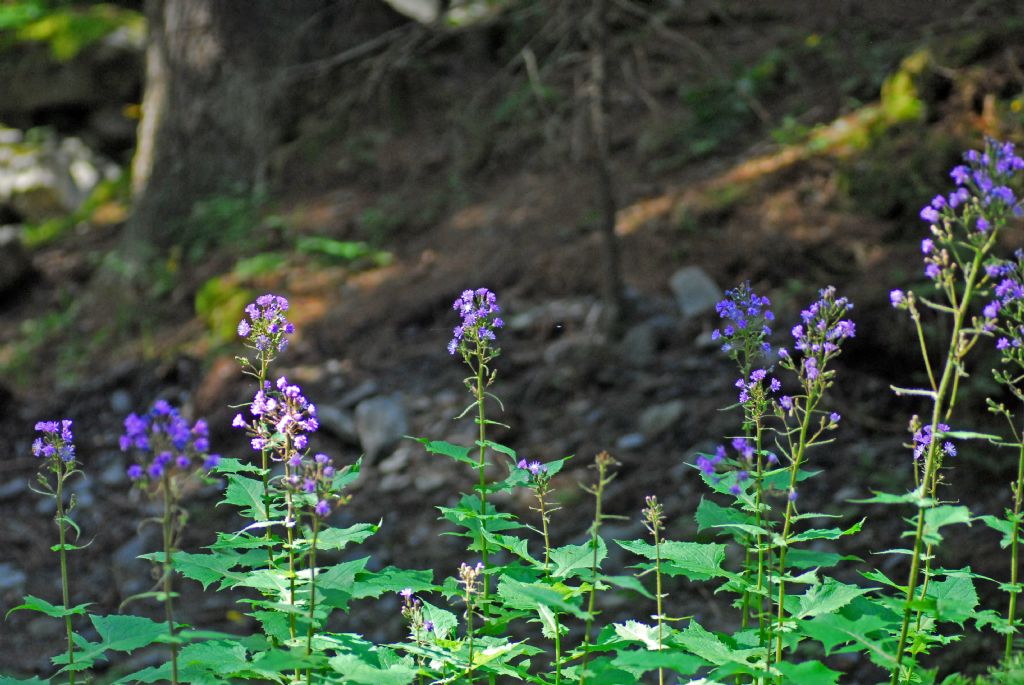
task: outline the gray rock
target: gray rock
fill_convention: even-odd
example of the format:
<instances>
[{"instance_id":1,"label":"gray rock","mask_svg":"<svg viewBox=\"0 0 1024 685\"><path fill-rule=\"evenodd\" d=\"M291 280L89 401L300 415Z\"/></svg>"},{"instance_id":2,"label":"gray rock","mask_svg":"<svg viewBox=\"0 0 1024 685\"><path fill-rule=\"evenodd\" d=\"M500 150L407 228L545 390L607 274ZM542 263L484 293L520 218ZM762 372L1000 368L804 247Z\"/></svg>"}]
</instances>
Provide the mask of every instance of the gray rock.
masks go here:
<instances>
[{"instance_id":1,"label":"gray rock","mask_svg":"<svg viewBox=\"0 0 1024 685\"><path fill-rule=\"evenodd\" d=\"M2 501L15 498L27 490L28 488L27 482L22 478L16 478L18 479L13 479L2 485L0 485L0 501Z\"/></svg>"},{"instance_id":2,"label":"gray rock","mask_svg":"<svg viewBox=\"0 0 1024 685\"><path fill-rule=\"evenodd\" d=\"M704 270L696 266L689 266L678 270L671 276L669 284L683 318L688 319L698 316L712 310L723 295L722 291Z\"/></svg>"},{"instance_id":3,"label":"gray rock","mask_svg":"<svg viewBox=\"0 0 1024 685\"><path fill-rule=\"evenodd\" d=\"M646 438L643 433L633 432L619 437L616 442L616 449L625 451L636 449L643 446L646 442Z\"/></svg>"},{"instance_id":4,"label":"gray rock","mask_svg":"<svg viewBox=\"0 0 1024 685\"><path fill-rule=\"evenodd\" d=\"M648 437L653 437L663 432L677 422L682 416L685 410L685 404L682 400L676 399L665 403L651 406L647 408L641 413L638 422L641 432Z\"/></svg>"},{"instance_id":5,"label":"gray rock","mask_svg":"<svg viewBox=\"0 0 1024 685\"><path fill-rule=\"evenodd\" d=\"M112 392L110 396L110 405L112 410L119 415L125 415L133 409L133 400L131 394L127 391L123 389L117 389Z\"/></svg>"},{"instance_id":6,"label":"gray rock","mask_svg":"<svg viewBox=\"0 0 1024 685\"><path fill-rule=\"evenodd\" d=\"M359 445L360 442L355 420L352 413L333 405L322 405L317 405L317 417L320 425L325 431L351 445Z\"/></svg>"},{"instance_id":7,"label":"gray rock","mask_svg":"<svg viewBox=\"0 0 1024 685\"><path fill-rule=\"evenodd\" d=\"M27 577L26 573L10 563L5 562L0 564L0 594L10 593L16 596L24 594Z\"/></svg>"},{"instance_id":8,"label":"gray rock","mask_svg":"<svg viewBox=\"0 0 1024 685\"><path fill-rule=\"evenodd\" d=\"M385 474L396 473L404 470L409 462L412 455L412 449L411 445L402 445L395 450L393 454L385 459L379 464L378 468L380 472Z\"/></svg>"},{"instance_id":9,"label":"gray rock","mask_svg":"<svg viewBox=\"0 0 1024 685\"><path fill-rule=\"evenodd\" d=\"M355 408L355 425L361 447L365 451L367 460L371 462L384 451L399 441L408 431L408 422L405 408L397 396L378 396L360 402Z\"/></svg>"},{"instance_id":10,"label":"gray rock","mask_svg":"<svg viewBox=\"0 0 1024 685\"><path fill-rule=\"evenodd\" d=\"M411 484L412 479L409 475L398 473L390 473L383 476L379 482L379 489L383 492L396 492L406 490Z\"/></svg>"},{"instance_id":11,"label":"gray rock","mask_svg":"<svg viewBox=\"0 0 1024 685\"><path fill-rule=\"evenodd\" d=\"M31 262L27 253L23 246L21 241L19 228L15 226L2 226L0 230L0 294L15 285L29 274L32 269Z\"/></svg>"},{"instance_id":12,"label":"gray rock","mask_svg":"<svg viewBox=\"0 0 1024 685\"><path fill-rule=\"evenodd\" d=\"M445 485L446 481L446 476L442 473L436 470L428 470L421 473L416 476L414 483L416 489L421 492L427 493L438 489Z\"/></svg>"},{"instance_id":13,"label":"gray rock","mask_svg":"<svg viewBox=\"0 0 1024 685\"><path fill-rule=\"evenodd\" d=\"M147 525L134 537L121 546L114 554L112 560L112 567L113 577L121 598L123 599L149 589L153 583L153 566L150 562L136 558L140 555L159 550L161 543L160 539L161 531L157 525Z\"/></svg>"}]
</instances>

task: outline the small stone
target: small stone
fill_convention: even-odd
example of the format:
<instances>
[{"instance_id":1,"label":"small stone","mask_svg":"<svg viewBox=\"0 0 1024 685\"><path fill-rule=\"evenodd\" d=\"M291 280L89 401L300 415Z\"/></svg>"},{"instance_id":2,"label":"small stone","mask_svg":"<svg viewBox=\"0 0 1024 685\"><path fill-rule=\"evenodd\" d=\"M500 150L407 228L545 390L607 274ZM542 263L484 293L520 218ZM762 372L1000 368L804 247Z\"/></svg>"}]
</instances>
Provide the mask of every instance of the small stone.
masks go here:
<instances>
[{"instance_id":1,"label":"small stone","mask_svg":"<svg viewBox=\"0 0 1024 685\"><path fill-rule=\"evenodd\" d=\"M411 478L408 474L390 473L383 476L379 482L379 489L383 492L394 492L406 490L411 483Z\"/></svg>"},{"instance_id":2,"label":"small stone","mask_svg":"<svg viewBox=\"0 0 1024 685\"><path fill-rule=\"evenodd\" d=\"M27 577L26 573L10 563L5 562L0 564L0 594L9 592L14 595L20 595L24 594Z\"/></svg>"},{"instance_id":3,"label":"small stone","mask_svg":"<svg viewBox=\"0 0 1024 685\"><path fill-rule=\"evenodd\" d=\"M677 422L682 416L685 410L685 404L682 400L676 399L665 403L651 406L644 410L641 414L638 421L641 432L648 437L653 437L663 432Z\"/></svg>"},{"instance_id":4,"label":"small stone","mask_svg":"<svg viewBox=\"0 0 1024 685\"><path fill-rule=\"evenodd\" d=\"M123 389L117 389L112 392L110 396L110 405L113 412L119 415L126 415L133 409L133 401L130 393Z\"/></svg>"},{"instance_id":5,"label":"small stone","mask_svg":"<svg viewBox=\"0 0 1024 685\"><path fill-rule=\"evenodd\" d=\"M646 442L646 438L643 433L635 432L622 435L616 442L616 448L619 450L632 450L643 446Z\"/></svg>"},{"instance_id":6,"label":"small stone","mask_svg":"<svg viewBox=\"0 0 1024 685\"><path fill-rule=\"evenodd\" d=\"M446 478L444 474L436 470L432 470L418 474L414 480L415 488L419 491L424 493L436 490L446 484Z\"/></svg>"},{"instance_id":7,"label":"small stone","mask_svg":"<svg viewBox=\"0 0 1024 685\"><path fill-rule=\"evenodd\" d=\"M100 473L98 477L101 483L105 485L118 485L127 481L127 475L126 471L127 467L123 461L118 458L111 461Z\"/></svg>"},{"instance_id":8,"label":"small stone","mask_svg":"<svg viewBox=\"0 0 1024 685\"><path fill-rule=\"evenodd\" d=\"M684 319L689 319L713 310L718 301L722 300L723 292L704 270L696 266L689 266L676 271L671 277L669 283L680 311Z\"/></svg>"},{"instance_id":9,"label":"small stone","mask_svg":"<svg viewBox=\"0 0 1024 685\"><path fill-rule=\"evenodd\" d=\"M321 405L317 405L317 418L322 428L328 433L351 445L360 445L359 438L354 417L350 412L333 405Z\"/></svg>"},{"instance_id":10,"label":"small stone","mask_svg":"<svg viewBox=\"0 0 1024 685\"><path fill-rule=\"evenodd\" d=\"M376 457L399 441L408 431L408 422L405 409L397 396L379 396L360 402L355 408L355 424L360 444L365 452L368 461L372 462Z\"/></svg>"},{"instance_id":11,"label":"small stone","mask_svg":"<svg viewBox=\"0 0 1024 685\"><path fill-rule=\"evenodd\" d=\"M8 482L0 486L0 501L2 501L15 498L27 490L27 482L23 479L13 479Z\"/></svg>"},{"instance_id":12,"label":"small stone","mask_svg":"<svg viewBox=\"0 0 1024 685\"><path fill-rule=\"evenodd\" d=\"M381 473L395 473L403 470L409 462L412 450L411 446L404 445L397 448L392 455L385 459L379 464L378 468Z\"/></svg>"}]
</instances>

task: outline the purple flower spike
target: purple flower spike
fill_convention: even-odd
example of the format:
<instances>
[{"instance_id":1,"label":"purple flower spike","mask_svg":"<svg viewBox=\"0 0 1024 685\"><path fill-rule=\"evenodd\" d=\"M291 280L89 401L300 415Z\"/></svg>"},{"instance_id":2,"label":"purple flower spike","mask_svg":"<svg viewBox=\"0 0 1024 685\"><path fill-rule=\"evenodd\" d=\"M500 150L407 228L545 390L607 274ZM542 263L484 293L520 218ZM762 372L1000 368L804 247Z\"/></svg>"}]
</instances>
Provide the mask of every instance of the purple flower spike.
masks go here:
<instances>
[{"instance_id":1,"label":"purple flower spike","mask_svg":"<svg viewBox=\"0 0 1024 685\"><path fill-rule=\"evenodd\" d=\"M495 329L504 327L504 322L498 315L501 311L494 293L484 287L476 290L466 290L453 302L453 309L457 311L461 318L461 323L453 329L453 337L447 347L449 354L453 355L461 349L465 355L481 349L492 349L490 343L496 341Z\"/></svg>"}]
</instances>

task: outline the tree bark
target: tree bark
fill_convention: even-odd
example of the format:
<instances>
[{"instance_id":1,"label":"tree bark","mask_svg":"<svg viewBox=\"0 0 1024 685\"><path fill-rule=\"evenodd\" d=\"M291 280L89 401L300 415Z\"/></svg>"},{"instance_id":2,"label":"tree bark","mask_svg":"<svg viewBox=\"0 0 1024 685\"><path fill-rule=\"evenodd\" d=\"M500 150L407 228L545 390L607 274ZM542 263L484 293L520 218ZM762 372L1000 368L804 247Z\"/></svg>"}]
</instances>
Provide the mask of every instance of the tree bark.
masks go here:
<instances>
[{"instance_id":1,"label":"tree bark","mask_svg":"<svg viewBox=\"0 0 1024 685\"><path fill-rule=\"evenodd\" d=\"M269 154L280 138L284 118L280 109L287 87L282 77L282 66L303 56L296 46L304 38L296 33L329 2L325 0L147 0L145 10L149 26L145 91L136 153L132 166L133 213L125 235L127 255L147 257L166 249L186 236L180 230L197 200L215 195L249 193L266 184Z\"/></svg>"}]
</instances>

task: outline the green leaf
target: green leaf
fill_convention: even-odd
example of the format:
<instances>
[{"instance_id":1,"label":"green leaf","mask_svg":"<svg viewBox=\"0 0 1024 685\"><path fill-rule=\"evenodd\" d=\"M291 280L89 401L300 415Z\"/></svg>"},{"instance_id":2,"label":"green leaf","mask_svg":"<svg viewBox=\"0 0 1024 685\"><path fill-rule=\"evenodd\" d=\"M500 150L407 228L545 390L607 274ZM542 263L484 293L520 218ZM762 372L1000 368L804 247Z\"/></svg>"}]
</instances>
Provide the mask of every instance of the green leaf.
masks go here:
<instances>
[{"instance_id":1,"label":"green leaf","mask_svg":"<svg viewBox=\"0 0 1024 685\"><path fill-rule=\"evenodd\" d=\"M179 653L179 664L186 667L192 666L201 667L216 674L226 676L246 670L249 666L246 656L246 651L244 647L236 642L226 641L207 641L184 646Z\"/></svg>"},{"instance_id":2,"label":"green leaf","mask_svg":"<svg viewBox=\"0 0 1024 685\"><path fill-rule=\"evenodd\" d=\"M942 542L942 537L938 532L943 526L964 523L969 525L972 519L970 510L965 506L941 505L924 511L925 523L922 539L929 544L936 545Z\"/></svg>"},{"instance_id":3,"label":"green leaf","mask_svg":"<svg viewBox=\"0 0 1024 685\"><path fill-rule=\"evenodd\" d=\"M595 556L595 549L590 542L580 545L568 545L550 550L550 560L554 567L551 575L556 578L565 578L575 576L590 576L595 565L599 569L601 563L607 555L607 549L604 540L598 536Z\"/></svg>"},{"instance_id":4,"label":"green leaf","mask_svg":"<svg viewBox=\"0 0 1024 685\"><path fill-rule=\"evenodd\" d=\"M375 572L365 572L357 574L356 579L351 588L353 598L358 599L369 597L377 598L386 592L398 592L406 588L410 588L415 592L431 591L435 589L433 582L433 572L429 570L407 570L390 566Z\"/></svg>"},{"instance_id":5,"label":"green leaf","mask_svg":"<svg viewBox=\"0 0 1024 685\"><path fill-rule=\"evenodd\" d=\"M835 685L842 673L828 668L819 661L803 661L799 663L781 662L776 665L785 677L785 682L794 685Z\"/></svg>"},{"instance_id":6,"label":"green leaf","mask_svg":"<svg viewBox=\"0 0 1024 685\"><path fill-rule=\"evenodd\" d=\"M87 603L75 606L65 610L63 606L54 605L40 598L30 595L26 595L22 604L9 610L4 618L17 611L22 610L27 610L42 613L53 618L62 618L66 616L79 615L84 615L86 607L90 606L93 603Z\"/></svg>"},{"instance_id":7,"label":"green leaf","mask_svg":"<svg viewBox=\"0 0 1024 685\"><path fill-rule=\"evenodd\" d=\"M857 597L871 591L869 588L860 588L856 586L842 583L832 578L827 578L821 583L810 587L805 593L797 598L799 608L795 616L800 619L836 612Z\"/></svg>"},{"instance_id":8,"label":"green leaf","mask_svg":"<svg viewBox=\"0 0 1024 685\"><path fill-rule=\"evenodd\" d=\"M840 537L855 534L860 531L865 520L865 518L844 530L838 528L824 529L812 529L790 537L787 542L790 544L797 542L819 539L834 540Z\"/></svg>"},{"instance_id":9,"label":"green leaf","mask_svg":"<svg viewBox=\"0 0 1024 685\"><path fill-rule=\"evenodd\" d=\"M317 575L317 588L349 591L354 583L357 575L364 572L370 556L340 563L321 571Z\"/></svg>"},{"instance_id":10,"label":"green leaf","mask_svg":"<svg viewBox=\"0 0 1024 685\"><path fill-rule=\"evenodd\" d=\"M414 680L417 674L417 669L411 665L391 664L385 670L369 663L352 654L346 654L333 657L328 661L331 668L338 674L342 676L344 682L356 685L406 685Z\"/></svg>"},{"instance_id":11,"label":"green leaf","mask_svg":"<svg viewBox=\"0 0 1024 685\"><path fill-rule=\"evenodd\" d=\"M623 589L633 591L648 599L655 599L654 595L650 593L640 580L634 576L609 576L601 575L598 580Z\"/></svg>"},{"instance_id":12,"label":"green leaf","mask_svg":"<svg viewBox=\"0 0 1024 685\"><path fill-rule=\"evenodd\" d=\"M251 473L258 474L262 473L262 468L254 464L244 462L235 458L222 457L212 472L222 474Z\"/></svg>"},{"instance_id":13,"label":"green leaf","mask_svg":"<svg viewBox=\"0 0 1024 685\"><path fill-rule=\"evenodd\" d=\"M0 676L0 685L48 685L49 681L44 680L34 677L22 680L7 676Z\"/></svg>"},{"instance_id":14,"label":"green leaf","mask_svg":"<svg viewBox=\"0 0 1024 685\"><path fill-rule=\"evenodd\" d=\"M454 634L458 624L458 619L453 613L435 606L425 601L422 602L424 621L431 621L434 625L434 634L441 639L445 639Z\"/></svg>"},{"instance_id":15,"label":"green leaf","mask_svg":"<svg viewBox=\"0 0 1024 685\"><path fill-rule=\"evenodd\" d=\"M1000 545L1003 549L1008 548L1012 541L1013 525L1011 521L991 515L985 515L976 517L990 528L1002 534Z\"/></svg>"},{"instance_id":16,"label":"green leaf","mask_svg":"<svg viewBox=\"0 0 1024 685\"><path fill-rule=\"evenodd\" d=\"M919 491L914 491L901 495L873 491L873 496L869 498L849 500L854 503L906 504L913 504L920 508L925 508L933 506L937 500L923 496Z\"/></svg>"},{"instance_id":17,"label":"green leaf","mask_svg":"<svg viewBox=\"0 0 1024 685\"><path fill-rule=\"evenodd\" d=\"M318 533L317 540L317 550L342 550L351 543L360 544L379 530L377 525L366 523L359 523L347 528L329 528Z\"/></svg>"},{"instance_id":18,"label":"green leaf","mask_svg":"<svg viewBox=\"0 0 1024 685\"><path fill-rule=\"evenodd\" d=\"M564 633L567 629L562 628L557 620L555 613L546 604L538 604L535 608L539 615L539 619L542 627L542 636L548 639L554 639Z\"/></svg>"},{"instance_id":19,"label":"green leaf","mask_svg":"<svg viewBox=\"0 0 1024 685\"><path fill-rule=\"evenodd\" d=\"M615 634L624 640L643 643L649 650L659 650L658 632L657 627L653 627L634 620L629 620L624 623L614 625Z\"/></svg>"},{"instance_id":20,"label":"green leaf","mask_svg":"<svg viewBox=\"0 0 1024 685\"><path fill-rule=\"evenodd\" d=\"M998 435L981 433L969 431L957 431L943 432L939 431L935 434L939 437L946 437L954 439L962 440L979 439L997 442L1001 442L1002 438Z\"/></svg>"},{"instance_id":21,"label":"green leaf","mask_svg":"<svg viewBox=\"0 0 1024 685\"><path fill-rule=\"evenodd\" d=\"M711 528L721 527L727 524L753 524L756 519L734 508L722 507L713 501L702 498L696 510L695 518L698 525L698 532Z\"/></svg>"},{"instance_id":22,"label":"green leaf","mask_svg":"<svg viewBox=\"0 0 1024 685\"><path fill-rule=\"evenodd\" d=\"M693 655L684 653L663 651L663 652L630 650L619 652L611 662L614 666L630 672L638 681L645 672L663 668L685 676L693 675L703 666L707 665L707 662Z\"/></svg>"},{"instance_id":23,"label":"green leaf","mask_svg":"<svg viewBox=\"0 0 1024 685\"><path fill-rule=\"evenodd\" d=\"M788 567L801 569L816 568L829 568L835 566L841 561L861 561L858 557L850 555L841 555L836 553L830 552L795 548L788 551L786 561Z\"/></svg>"},{"instance_id":24,"label":"green leaf","mask_svg":"<svg viewBox=\"0 0 1024 685\"><path fill-rule=\"evenodd\" d=\"M163 622L157 623L147 618L129 615L110 615L106 616L90 615L90 619L100 638L99 643L85 643L81 653L82 658L86 660L98 658L108 651L131 652L135 650L163 640L168 637L168 625ZM76 653L76 661L80 657Z\"/></svg>"},{"instance_id":25,"label":"green leaf","mask_svg":"<svg viewBox=\"0 0 1024 685\"><path fill-rule=\"evenodd\" d=\"M756 659L764 650L756 649L734 650L727 645L716 635L707 631L695 621L691 621L685 630L675 636L674 641L680 644L693 654L715 665L736 664L749 665L750 659Z\"/></svg>"},{"instance_id":26,"label":"green leaf","mask_svg":"<svg viewBox=\"0 0 1024 685\"><path fill-rule=\"evenodd\" d=\"M729 577L728 573L721 568L725 558L725 545L716 543L701 543L666 541L660 544L660 553L662 561L662 572L667 575L683 575L693 580L706 580L717 577ZM628 551L654 561L657 557L657 551L653 545L641 540L627 541L614 541Z\"/></svg>"},{"instance_id":27,"label":"green leaf","mask_svg":"<svg viewBox=\"0 0 1024 685\"><path fill-rule=\"evenodd\" d=\"M876 642L868 637L873 633L888 631L891 624L879 616L873 615L864 615L852 620L838 612L836 613L820 615L808 621L800 622L801 632L818 641L823 645L826 655L830 655L837 646L852 642L871 648L876 647Z\"/></svg>"},{"instance_id":28,"label":"green leaf","mask_svg":"<svg viewBox=\"0 0 1024 685\"><path fill-rule=\"evenodd\" d=\"M269 520L268 512L263 500L264 494L264 484L260 481L236 474L227 474L228 483L222 503L232 504L241 508L241 516L261 522Z\"/></svg>"},{"instance_id":29,"label":"green leaf","mask_svg":"<svg viewBox=\"0 0 1024 685\"><path fill-rule=\"evenodd\" d=\"M531 610L542 604L550 608L571 614L581 619L586 620L588 614L576 606L566 601L562 593L555 589L542 583L527 583L516 580L508 576L502 576L498 586L497 593L509 608Z\"/></svg>"},{"instance_id":30,"label":"green leaf","mask_svg":"<svg viewBox=\"0 0 1024 685\"><path fill-rule=\"evenodd\" d=\"M445 456L459 462L473 466L479 466L478 460L469 456L471 448L453 444L445 441L432 441L422 438L412 438L422 444L429 453Z\"/></svg>"},{"instance_id":31,"label":"green leaf","mask_svg":"<svg viewBox=\"0 0 1024 685\"><path fill-rule=\"evenodd\" d=\"M944 581L932 581L929 585L926 596L935 599L935 614L937 619L953 622L962 626L964 621L970 618L979 601L972 579L969 575L954 575L950 573Z\"/></svg>"},{"instance_id":32,"label":"green leaf","mask_svg":"<svg viewBox=\"0 0 1024 685\"><path fill-rule=\"evenodd\" d=\"M231 570L236 564L241 555L236 553L216 553L208 554L179 552L173 553L173 563L174 569L186 577L201 583L205 591L213 581L221 581L221 588L229 587L242 582L248 577L248 573L236 572Z\"/></svg>"}]
</instances>

